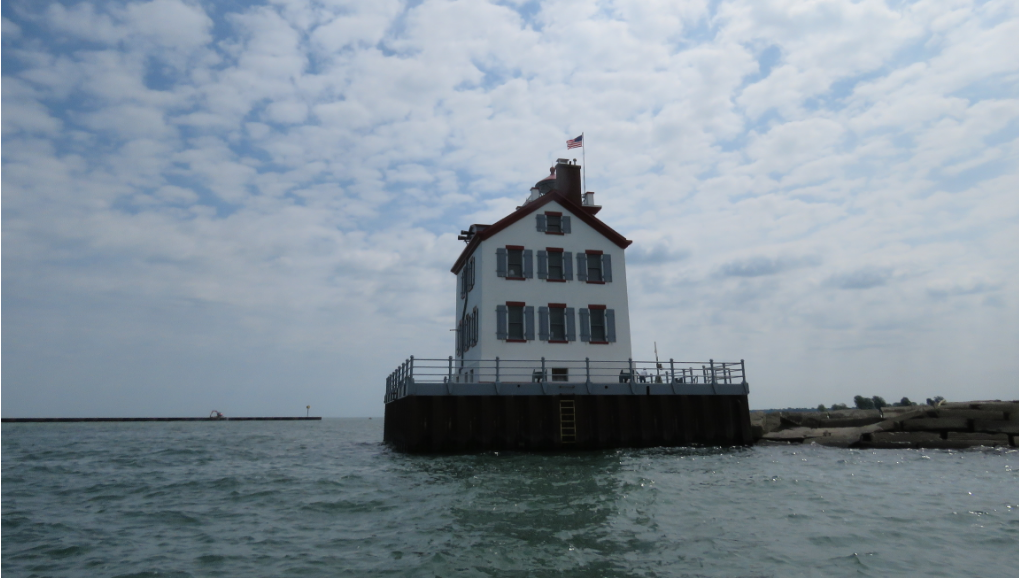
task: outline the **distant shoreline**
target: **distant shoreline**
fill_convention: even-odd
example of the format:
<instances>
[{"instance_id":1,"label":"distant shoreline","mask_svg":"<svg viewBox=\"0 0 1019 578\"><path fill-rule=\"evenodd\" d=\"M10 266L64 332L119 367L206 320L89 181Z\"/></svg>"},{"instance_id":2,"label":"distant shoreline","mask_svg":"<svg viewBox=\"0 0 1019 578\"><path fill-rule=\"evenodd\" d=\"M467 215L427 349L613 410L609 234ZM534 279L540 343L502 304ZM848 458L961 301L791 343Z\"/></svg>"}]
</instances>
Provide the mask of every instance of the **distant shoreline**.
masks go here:
<instances>
[{"instance_id":1,"label":"distant shoreline","mask_svg":"<svg viewBox=\"0 0 1019 578\"><path fill-rule=\"evenodd\" d=\"M0 418L1 423L50 423L73 422L170 422L191 421L208 422L231 421L319 421L323 417L220 417L216 418L210 417L133 417L129 418L105 417L86 417L84 418Z\"/></svg>"}]
</instances>

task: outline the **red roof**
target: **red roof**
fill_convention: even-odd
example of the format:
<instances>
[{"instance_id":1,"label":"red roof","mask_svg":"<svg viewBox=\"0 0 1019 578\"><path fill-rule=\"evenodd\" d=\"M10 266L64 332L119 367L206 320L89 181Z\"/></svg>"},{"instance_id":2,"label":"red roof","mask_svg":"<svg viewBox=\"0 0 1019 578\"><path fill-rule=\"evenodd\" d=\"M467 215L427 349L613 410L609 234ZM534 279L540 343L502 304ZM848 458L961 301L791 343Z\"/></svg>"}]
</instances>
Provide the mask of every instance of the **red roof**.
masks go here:
<instances>
[{"instance_id":1,"label":"red roof","mask_svg":"<svg viewBox=\"0 0 1019 578\"><path fill-rule=\"evenodd\" d=\"M556 201L575 216L621 248L626 249L632 242L591 214L583 207L570 200L556 189L537 199L518 208L517 210L475 234L456 261L451 270L454 274L458 274L470 256L481 242L491 237L552 201Z\"/></svg>"}]
</instances>

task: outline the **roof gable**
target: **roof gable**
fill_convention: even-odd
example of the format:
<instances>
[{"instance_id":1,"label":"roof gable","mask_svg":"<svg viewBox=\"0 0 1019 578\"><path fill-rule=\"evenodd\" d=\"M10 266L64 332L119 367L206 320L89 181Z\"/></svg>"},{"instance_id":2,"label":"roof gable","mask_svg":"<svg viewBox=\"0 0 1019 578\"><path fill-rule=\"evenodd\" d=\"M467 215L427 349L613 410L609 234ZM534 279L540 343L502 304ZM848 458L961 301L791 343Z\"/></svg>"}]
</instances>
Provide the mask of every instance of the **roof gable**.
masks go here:
<instances>
[{"instance_id":1,"label":"roof gable","mask_svg":"<svg viewBox=\"0 0 1019 578\"><path fill-rule=\"evenodd\" d=\"M539 198L518 208L512 213L474 235L454 264L451 270L454 274L458 274L468 258L481 243L491 237L551 202L556 201L566 210L622 249L626 249L633 241L627 239L576 203L557 190L553 190Z\"/></svg>"}]
</instances>

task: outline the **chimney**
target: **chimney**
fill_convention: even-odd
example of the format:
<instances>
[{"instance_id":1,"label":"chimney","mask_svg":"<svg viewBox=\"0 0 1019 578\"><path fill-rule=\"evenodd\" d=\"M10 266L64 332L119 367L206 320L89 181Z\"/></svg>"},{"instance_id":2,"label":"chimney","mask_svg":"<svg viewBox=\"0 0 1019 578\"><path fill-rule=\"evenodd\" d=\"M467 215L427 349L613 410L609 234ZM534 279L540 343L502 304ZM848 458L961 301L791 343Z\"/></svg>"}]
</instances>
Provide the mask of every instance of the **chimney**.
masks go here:
<instances>
[{"instance_id":1,"label":"chimney","mask_svg":"<svg viewBox=\"0 0 1019 578\"><path fill-rule=\"evenodd\" d=\"M558 159L556 166L556 189L564 196L578 205L582 205L583 202L581 190L581 169L580 165L573 163L566 159Z\"/></svg>"}]
</instances>

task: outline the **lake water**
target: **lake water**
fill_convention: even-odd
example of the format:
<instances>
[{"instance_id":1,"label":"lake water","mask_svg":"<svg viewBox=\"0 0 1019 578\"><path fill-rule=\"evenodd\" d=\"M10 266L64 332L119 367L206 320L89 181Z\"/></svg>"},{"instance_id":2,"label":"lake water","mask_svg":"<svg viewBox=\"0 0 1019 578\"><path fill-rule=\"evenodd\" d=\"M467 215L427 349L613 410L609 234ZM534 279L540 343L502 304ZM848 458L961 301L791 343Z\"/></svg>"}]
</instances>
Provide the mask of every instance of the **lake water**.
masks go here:
<instances>
[{"instance_id":1,"label":"lake water","mask_svg":"<svg viewBox=\"0 0 1019 578\"><path fill-rule=\"evenodd\" d=\"M1017 576L1019 571L1019 454L1015 449L976 451L902 450L858 451L811 446L627 450L563 454L489 453L453 456L408 456L382 446L382 419L327 419L320 422L241 422L4 424L2 430L2 570L5 578L36 576L755 576Z\"/></svg>"}]
</instances>

